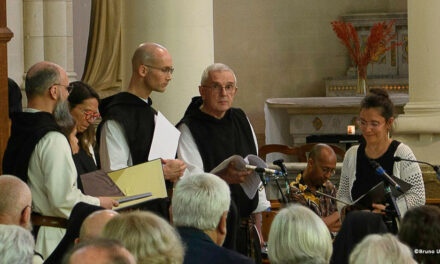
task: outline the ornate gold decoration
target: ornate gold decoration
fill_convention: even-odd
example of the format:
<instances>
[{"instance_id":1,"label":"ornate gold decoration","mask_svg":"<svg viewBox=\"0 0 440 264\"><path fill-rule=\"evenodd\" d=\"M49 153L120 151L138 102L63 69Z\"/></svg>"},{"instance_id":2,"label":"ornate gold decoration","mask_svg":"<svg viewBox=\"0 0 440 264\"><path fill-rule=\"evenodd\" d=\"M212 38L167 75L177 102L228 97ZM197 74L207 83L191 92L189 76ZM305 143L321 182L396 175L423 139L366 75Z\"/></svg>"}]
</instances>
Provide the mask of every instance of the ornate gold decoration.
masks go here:
<instances>
[{"instance_id":1,"label":"ornate gold decoration","mask_svg":"<svg viewBox=\"0 0 440 264\"><path fill-rule=\"evenodd\" d=\"M313 125L314 127L317 131L321 129L319 128L321 128L323 124L320 118L319 117L315 117L315 119L313 121Z\"/></svg>"}]
</instances>

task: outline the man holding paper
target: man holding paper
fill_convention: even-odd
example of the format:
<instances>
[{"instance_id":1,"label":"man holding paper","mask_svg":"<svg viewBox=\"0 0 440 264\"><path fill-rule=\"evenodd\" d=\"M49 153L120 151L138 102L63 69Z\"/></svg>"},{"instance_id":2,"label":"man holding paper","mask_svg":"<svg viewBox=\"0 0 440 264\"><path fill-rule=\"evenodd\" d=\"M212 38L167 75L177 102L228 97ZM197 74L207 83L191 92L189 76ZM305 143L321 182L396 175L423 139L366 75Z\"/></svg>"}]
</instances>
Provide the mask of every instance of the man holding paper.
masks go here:
<instances>
[{"instance_id":1,"label":"man holding paper","mask_svg":"<svg viewBox=\"0 0 440 264\"><path fill-rule=\"evenodd\" d=\"M255 134L245 113L240 109L231 107L235 95L237 91L235 74L228 66L220 63L216 63L207 67L203 73L199 90L201 96L194 97L177 127L181 132L178 150L178 157L184 161L188 166L184 177L211 171L225 160L233 155L238 155L245 157L250 154L257 154L257 146ZM246 219L254 212L260 212L267 209L270 205L265 196L264 187L254 191L253 197L248 197L240 185L251 175L252 171L248 170L237 170L233 160L225 169L216 174L226 181L230 186L232 198L230 212L228 216L228 232L224 246L246 254L245 231L246 227L242 224L241 232L238 228Z\"/></svg>"},{"instance_id":2,"label":"man holding paper","mask_svg":"<svg viewBox=\"0 0 440 264\"><path fill-rule=\"evenodd\" d=\"M102 169L108 172L117 170L142 163L158 157L150 155L154 147L153 136L158 137L162 133L171 133L176 140L175 147L168 152L173 154L162 160L165 179L175 181L182 176L186 167L185 163L174 158L178 138L173 131L165 131L155 132L156 126L167 127L167 120L151 106L152 102L149 96L154 91L163 93L170 80L174 69L171 56L165 47L155 43L144 43L137 48L132 59L132 65L133 71L127 92L122 92L104 99L99 107L103 120L98 128L101 164Z\"/></svg>"}]
</instances>

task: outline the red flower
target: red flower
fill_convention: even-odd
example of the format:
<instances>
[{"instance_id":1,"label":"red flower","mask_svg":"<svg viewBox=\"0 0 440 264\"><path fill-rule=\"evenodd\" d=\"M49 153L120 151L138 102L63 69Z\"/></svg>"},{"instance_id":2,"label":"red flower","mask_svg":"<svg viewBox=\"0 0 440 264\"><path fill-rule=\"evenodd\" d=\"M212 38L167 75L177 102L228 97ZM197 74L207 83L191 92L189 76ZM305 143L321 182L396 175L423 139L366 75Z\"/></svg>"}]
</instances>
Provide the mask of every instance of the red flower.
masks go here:
<instances>
[{"instance_id":1,"label":"red flower","mask_svg":"<svg viewBox=\"0 0 440 264\"><path fill-rule=\"evenodd\" d=\"M364 48L362 52L361 50L358 35L354 27L350 22L336 21L331 22L334 31L348 51L350 56L357 67L359 74L361 78L366 78L366 67L373 58L376 58L391 49L402 45L402 42L391 41L396 38L397 34L392 32L395 20L387 22L379 22L373 25Z\"/></svg>"}]
</instances>

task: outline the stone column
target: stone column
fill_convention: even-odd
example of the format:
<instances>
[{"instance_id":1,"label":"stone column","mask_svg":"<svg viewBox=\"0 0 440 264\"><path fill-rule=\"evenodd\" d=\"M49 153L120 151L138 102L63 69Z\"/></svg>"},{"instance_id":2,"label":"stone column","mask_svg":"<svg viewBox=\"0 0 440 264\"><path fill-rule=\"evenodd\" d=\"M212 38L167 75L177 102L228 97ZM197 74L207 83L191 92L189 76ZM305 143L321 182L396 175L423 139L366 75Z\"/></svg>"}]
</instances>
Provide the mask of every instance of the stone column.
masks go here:
<instances>
[{"instance_id":1,"label":"stone column","mask_svg":"<svg viewBox=\"0 0 440 264\"><path fill-rule=\"evenodd\" d=\"M70 81L76 80L76 73L74 72L73 57L73 45L72 4L72 0L23 0L23 7L24 31L24 52L25 56L24 61L24 66L25 72L31 66L37 62L44 60L53 62L58 64L67 71Z\"/></svg>"},{"instance_id":2,"label":"stone column","mask_svg":"<svg viewBox=\"0 0 440 264\"><path fill-rule=\"evenodd\" d=\"M160 94L153 92L152 97L154 107L163 113L173 123L177 123L183 115L186 108L190 102L192 96L198 95L198 87L203 69L214 61L213 16L213 5L212 0L198 0L186 1L164 0L159 1L153 0L132 0L123 2L122 35L122 76L123 90L126 89L131 76L131 58L138 45L147 41L159 43L167 48L172 56L175 69L172 80L165 93Z\"/></svg>"},{"instance_id":3,"label":"stone column","mask_svg":"<svg viewBox=\"0 0 440 264\"><path fill-rule=\"evenodd\" d=\"M436 164L440 164L440 77L440 35L436 33L440 25L440 18L437 11L440 10L440 1L434 0L416 1L418 0L408 0L408 25L409 47L409 102L404 108L404 114L399 116L396 122L394 134L397 139L402 141L411 146L418 160L424 160Z\"/></svg>"}]
</instances>

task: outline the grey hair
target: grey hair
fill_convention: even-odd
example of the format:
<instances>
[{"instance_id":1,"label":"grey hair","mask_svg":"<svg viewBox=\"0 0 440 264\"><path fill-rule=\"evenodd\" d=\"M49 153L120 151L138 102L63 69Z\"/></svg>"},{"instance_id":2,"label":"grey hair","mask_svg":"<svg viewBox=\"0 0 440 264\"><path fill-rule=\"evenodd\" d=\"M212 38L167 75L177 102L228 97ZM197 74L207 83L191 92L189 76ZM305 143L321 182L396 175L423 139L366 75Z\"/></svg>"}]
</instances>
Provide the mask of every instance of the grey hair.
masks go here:
<instances>
[{"instance_id":1,"label":"grey hair","mask_svg":"<svg viewBox=\"0 0 440 264\"><path fill-rule=\"evenodd\" d=\"M409 247L400 242L394 235L390 234L386 234L380 235L376 234L372 234L367 236L358 244L355 247L350 255L349 262L350 264L371 263L412 264L417 262L413 259L412 254Z\"/></svg>"},{"instance_id":2,"label":"grey hair","mask_svg":"<svg viewBox=\"0 0 440 264\"><path fill-rule=\"evenodd\" d=\"M172 206L173 223L177 226L193 227L202 230L214 230L219 224L222 214L229 210L230 202L230 192L229 187L225 181L215 175L207 173L203 173L203 174L191 175L184 177L178 181L173 193Z\"/></svg>"},{"instance_id":3,"label":"grey hair","mask_svg":"<svg viewBox=\"0 0 440 264\"><path fill-rule=\"evenodd\" d=\"M216 63L209 65L203 72L201 78L201 85L205 85L209 77L209 73L212 72L216 72L227 71L232 73L234 77L234 81L236 86L237 84L237 79L235 74L233 70L228 66L222 63Z\"/></svg>"},{"instance_id":4,"label":"grey hair","mask_svg":"<svg viewBox=\"0 0 440 264\"><path fill-rule=\"evenodd\" d=\"M46 90L52 85L60 82L61 77L60 73L59 66L55 64L47 62L41 62L32 66L28 71L26 75L25 82L25 89L28 99L38 95L43 95Z\"/></svg>"},{"instance_id":5,"label":"grey hair","mask_svg":"<svg viewBox=\"0 0 440 264\"><path fill-rule=\"evenodd\" d=\"M315 213L305 206L295 204L281 210L275 217L270 229L268 244L268 253L270 261L275 264L312 263L320 264L329 263L332 252L332 243L330 233L327 227L324 223Z\"/></svg>"},{"instance_id":6,"label":"grey hair","mask_svg":"<svg viewBox=\"0 0 440 264\"><path fill-rule=\"evenodd\" d=\"M184 247L177 232L170 224L160 217L150 212L142 211L133 211L135 212L126 213L115 216L104 226L101 237L119 240L134 256L138 264L148 263L155 264L179 264L183 263L184 253Z\"/></svg>"},{"instance_id":7,"label":"grey hair","mask_svg":"<svg viewBox=\"0 0 440 264\"><path fill-rule=\"evenodd\" d=\"M35 244L34 239L31 233L27 230L19 226L13 225L0 225L0 259L2 263L15 264L31 264L34 253L34 248Z\"/></svg>"}]
</instances>

